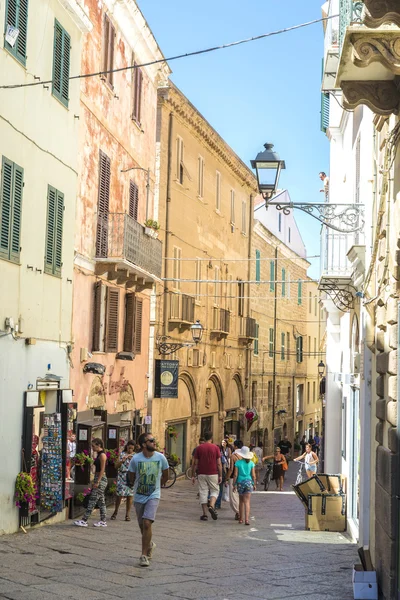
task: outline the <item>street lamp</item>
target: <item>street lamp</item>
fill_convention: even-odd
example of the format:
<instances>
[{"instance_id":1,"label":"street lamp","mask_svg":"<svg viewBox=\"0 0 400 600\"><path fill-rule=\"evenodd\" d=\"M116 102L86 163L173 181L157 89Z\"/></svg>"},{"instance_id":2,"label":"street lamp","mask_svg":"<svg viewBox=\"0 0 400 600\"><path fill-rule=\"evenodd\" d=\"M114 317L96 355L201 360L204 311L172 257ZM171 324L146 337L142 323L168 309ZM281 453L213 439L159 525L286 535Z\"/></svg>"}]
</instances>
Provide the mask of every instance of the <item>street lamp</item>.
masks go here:
<instances>
[{"instance_id":1,"label":"street lamp","mask_svg":"<svg viewBox=\"0 0 400 600\"><path fill-rule=\"evenodd\" d=\"M318 365L318 373L320 378L322 378L324 375L325 369L325 365L323 361L321 360Z\"/></svg>"},{"instance_id":2,"label":"street lamp","mask_svg":"<svg viewBox=\"0 0 400 600\"><path fill-rule=\"evenodd\" d=\"M267 143L263 145L265 149L263 152L259 152L254 160L251 160L251 167L256 170L258 188L264 199L267 200L273 196L277 189L281 170L286 168L285 165L285 161L280 159L277 153L273 151L273 144Z\"/></svg>"},{"instance_id":3,"label":"street lamp","mask_svg":"<svg viewBox=\"0 0 400 600\"><path fill-rule=\"evenodd\" d=\"M198 319L190 328L192 336L193 343L168 342L171 336L161 336L157 338L156 346L159 354L163 355L167 355L172 354L178 350L184 347L190 347L197 344L201 341L204 329L202 325Z\"/></svg>"}]
</instances>

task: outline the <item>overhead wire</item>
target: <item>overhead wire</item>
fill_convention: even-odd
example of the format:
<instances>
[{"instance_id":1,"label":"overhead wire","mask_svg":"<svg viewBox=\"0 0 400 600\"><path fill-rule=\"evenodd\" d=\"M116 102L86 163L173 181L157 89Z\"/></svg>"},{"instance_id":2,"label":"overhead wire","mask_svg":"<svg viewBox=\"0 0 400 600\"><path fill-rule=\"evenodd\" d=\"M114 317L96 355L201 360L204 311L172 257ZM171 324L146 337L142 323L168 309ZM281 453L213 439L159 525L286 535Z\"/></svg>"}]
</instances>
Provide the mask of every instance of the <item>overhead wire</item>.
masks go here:
<instances>
[{"instance_id":1,"label":"overhead wire","mask_svg":"<svg viewBox=\"0 0 400 600\"><path fill-rule=\"evenodd\" d=\"M75 75L67 77L69 81L107 75L111 73L116 73L145 67L157 64L170 62L176 60L204 54L236 46L285 33L296 30L329 20L339 16L338 14L329 16L281 29L236 41L195 51L179 54L168 58L164 58L155 60L140 64L134 64L129 66L83 74ZM1 85L0 89L14 89L54 84L55 82L59 83L59 79L53 79L42 81L36 81L28 83Z\"/></svg>"}]
</instances>

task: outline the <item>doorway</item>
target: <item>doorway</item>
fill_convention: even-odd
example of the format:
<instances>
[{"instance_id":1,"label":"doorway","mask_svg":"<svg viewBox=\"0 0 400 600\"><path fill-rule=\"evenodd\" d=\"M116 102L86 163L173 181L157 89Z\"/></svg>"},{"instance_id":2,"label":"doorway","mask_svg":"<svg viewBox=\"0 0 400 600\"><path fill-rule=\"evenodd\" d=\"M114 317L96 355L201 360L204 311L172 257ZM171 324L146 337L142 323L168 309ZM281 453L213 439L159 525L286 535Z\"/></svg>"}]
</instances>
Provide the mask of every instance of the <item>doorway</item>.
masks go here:
<instances>
[{"instance_id":1,"label":"doorway","mask_svg":"<svg viewBox=\"0 0 400 600\"><path fill-rule=\"evenodd\" d=\"M168 425L173 427L175 431L174 435L172 436L167 435L166 444L168 454L171 455L171 454L175 455L179 458L180 462L175 468L176 472L178 475L185 471L186 471L186 422L180 422L178 423L169 423Z\"/></svg>"},{"instance_id":2,"label":"doorway","mask_svg":"<svg viewBox=\"0 0 400 600\"><path fill-rule=\"evenodd\" d=\"M359 499L360 477L360 420L360 400L359 389L355 388L352 391L350 411L350 421L351 425L350 436L350 442L351 452L349 457L350 461L350 480L349 491L350 495L349 500L349 509L350 516L358 526L359 520Z\"/></svg>"}]
</instances>

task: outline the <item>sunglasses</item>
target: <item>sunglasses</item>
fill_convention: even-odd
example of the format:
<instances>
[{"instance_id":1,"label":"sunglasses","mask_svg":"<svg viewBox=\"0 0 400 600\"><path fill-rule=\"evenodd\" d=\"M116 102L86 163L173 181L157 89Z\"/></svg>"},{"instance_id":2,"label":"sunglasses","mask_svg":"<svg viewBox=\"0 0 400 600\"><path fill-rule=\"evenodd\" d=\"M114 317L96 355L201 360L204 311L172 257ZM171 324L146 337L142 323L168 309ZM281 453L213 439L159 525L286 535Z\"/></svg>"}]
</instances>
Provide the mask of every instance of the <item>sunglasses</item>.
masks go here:
<instances>
[{"instance_id":1,"label":"sunglasses","mask_svg":"<svg viewBox=\"0 0 400 600\"><path fill-rule=\"evenodd\" d=\"M147 441L145 442L155 443L156 439L155 441L155 438L151 438L150 440L149 438L145 440Z\"/></svg>"}]
</instances>

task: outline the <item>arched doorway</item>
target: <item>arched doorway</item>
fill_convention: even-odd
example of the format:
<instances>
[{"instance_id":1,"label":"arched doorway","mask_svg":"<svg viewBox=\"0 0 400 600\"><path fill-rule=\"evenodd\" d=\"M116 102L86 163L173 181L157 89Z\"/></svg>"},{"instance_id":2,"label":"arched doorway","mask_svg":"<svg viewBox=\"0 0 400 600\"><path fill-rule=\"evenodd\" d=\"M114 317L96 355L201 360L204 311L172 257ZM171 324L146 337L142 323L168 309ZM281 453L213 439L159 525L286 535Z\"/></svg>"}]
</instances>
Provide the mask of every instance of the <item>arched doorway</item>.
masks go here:
<instances>
[{"instance_id":1,"label":"arched doorway","mask_svg":"<svg viewBox=\"0 0 400 600\"><path fill-rule=\"evenodd\" d=\"M200 401L200 434L203 435L207 431L212 431L215 440L222 439L223 431L223 423L225 415L222 385L219 377L214 373L208 380L204 395Z\"/></svg>"},{"instance_id":2,"label":"arched doorway","mask_svg":"<svg viewBox=\"0 0 400 600\"><path fill-rule=\"evenodd\" d=\"M239 374L235 374L229 384L224 403L224 407L226 414L224 422L224 431L230 435L235 439L240 439L240 426L239 413L240 409L243 405L244 399L243 387L240 376Z\"/></svg>"}]
</instances>

